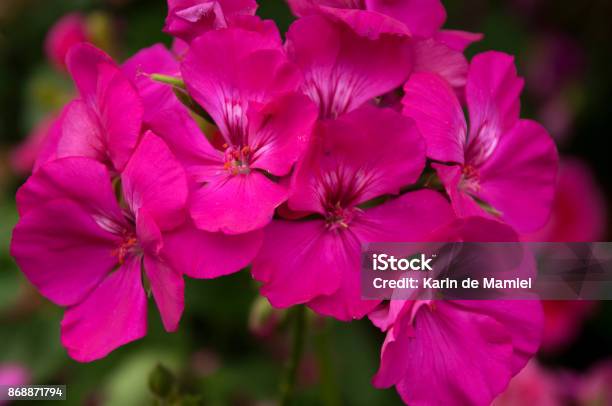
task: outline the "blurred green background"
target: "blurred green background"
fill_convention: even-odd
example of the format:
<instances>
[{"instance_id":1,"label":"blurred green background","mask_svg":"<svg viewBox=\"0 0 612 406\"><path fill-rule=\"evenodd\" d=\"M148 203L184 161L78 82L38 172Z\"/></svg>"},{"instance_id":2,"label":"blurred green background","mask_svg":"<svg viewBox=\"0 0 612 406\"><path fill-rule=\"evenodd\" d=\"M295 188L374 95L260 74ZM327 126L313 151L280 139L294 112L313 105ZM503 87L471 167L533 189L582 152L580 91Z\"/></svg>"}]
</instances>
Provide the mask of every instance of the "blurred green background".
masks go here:
<instances>
[{"instance_id":1,"label":"blurred green background","mask_svg":"<svg viewBox=\"0 0 612 406\"><path fill-rule=\"evenodd\" d=\"M25 177L12 170L8 160L11 152L39 122L71 98L72 86L69 77L52 67L43 53L44 38L52 25L67 12L80 11L97 25L99 39L120 61L142 48L160 41L169 45L171 40L160 31L167 11L164 0L0 0L0 366L16 363L25 367L35 384L68 384L68 404L107 405L149 405L154 399L147 382L156 365L161 364L173 373L176 391L195 402L211 405L274 405L290 341L280 312L262 326L253 319L253 309L261 311L265 304L256 304L256 285L245 272L211 281L187 281L186 311L177 334L165 334L153 304L149 313L149 334L144 339L120 348L101 361L81 365L68 358L58 339L62 310L41 298L22 277L8 253L11 230L17 219L13 195ZM516 54L520 73L528 77L522 115L542 121L551 130L563 154L580 158L590 166L608 201L612 195L610 146L612 111L611 2L606 0L560 1L517 0L513 1L445 0L449 16L446 27L485 33L485 40L469 49L469 55L491 48ZM394 390L379 391L369 383L378 366L379 351L383 338L366 320L349 324L321 320L309 315L310 328L305 357L299 373L299 404L401 405ZM586 323L572 344L555 353L541 356L542 362L550 367L581 371L612 355L612 308L605 302ZM293 19L282 0L261 0L259 15L275 19L283 32Z\"/></svg>"}]
</instances>

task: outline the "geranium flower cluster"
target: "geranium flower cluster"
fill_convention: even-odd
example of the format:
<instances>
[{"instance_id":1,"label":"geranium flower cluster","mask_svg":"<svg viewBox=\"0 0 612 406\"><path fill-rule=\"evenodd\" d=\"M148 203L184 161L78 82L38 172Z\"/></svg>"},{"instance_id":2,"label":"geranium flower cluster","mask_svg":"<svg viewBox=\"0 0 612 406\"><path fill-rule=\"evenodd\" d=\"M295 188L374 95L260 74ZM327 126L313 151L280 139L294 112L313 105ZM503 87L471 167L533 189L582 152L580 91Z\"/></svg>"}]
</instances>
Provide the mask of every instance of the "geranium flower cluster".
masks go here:
<instances>
[{"instance_id":1,"label":"geranium flower cluster","mask_svg":"<svg viewBox=\"0 0 612 406\"><path fill-rule=\"evenodd\" d=\"M33 173L16 195L20 218L13 235L12 253L24 273L45 297L66 309L61 326L61 341L76 361L92 361L146 334L147 295L151 292L167 331L177 330L183 309L184 277L215 278L250 266L253 277L261 283L261 294L279 309L303 304L319 314L345 321L367 317L386 334L379 370L372 383L379 388L395 386L404 401L412 405L451 404L489 404L538 349L542 319L539 302L362 301L359 288L360 248L363 243L378 241L515 241L545 224L554 197L558 157L553 142L542 125L520 118L519 98L523 84L510 55L494 51L476 55L469 63L462 51L481 35L441 29L447 15L439 0L290 0L296 17L283 40L274 22L257 18L255 0L168 0L169 11L164 30L176 38L172 51L159 44L142 50L120 66L91 44L77 44L70 49L65 62L79 93L51 126Z\"/></svg>"}]
</instances>

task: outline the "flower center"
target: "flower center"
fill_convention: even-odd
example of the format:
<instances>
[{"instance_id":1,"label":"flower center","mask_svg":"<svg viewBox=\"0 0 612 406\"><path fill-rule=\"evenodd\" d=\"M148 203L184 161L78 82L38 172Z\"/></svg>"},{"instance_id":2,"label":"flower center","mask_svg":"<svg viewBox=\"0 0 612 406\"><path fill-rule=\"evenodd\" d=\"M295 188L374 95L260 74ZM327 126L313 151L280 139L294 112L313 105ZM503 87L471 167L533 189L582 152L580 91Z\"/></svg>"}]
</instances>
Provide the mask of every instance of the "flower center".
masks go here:
<instances>
[{"instance_id":1,"label":"flower center","mask_svg":"<svg viewBox=\"0 0 612 406\"><path fill-rule=\"evenodd\" d=\"M125 232L121 243L112 253L113 256L116 256L120 265L123 265L126 259L130 256L137 255L140 249L136 235L132 232Z\"/></svg>"},{"instance_id":2,"label":"flower center","mask_svg":"<svg viewBox=\"0 0 612 406\"><path fill-rule=\"evenodd\" d=\"M326 212L325 222L326 226L329 230L342 229L347 229L352 221L357 215L361 210L355 207L345 208L340 205L340 203L336 203L335 205L327 209Z\"/></svg>"},{"instance_id":3,"label":"flower center","mask_svg":"<svg viewBox=\"0 0 612 406\"><path fill-rule=\"evenodd\" d=\"M473 166L469 164L465 164L462 169L462 178L460 184L461 189L469 193L477 193L480 189L480 182L479 173L477 169Z\"/></svg>"},{"instance_id":4,"label":"flower center","mask_svg":"<svg viewBox=\"0 0 612 406\"><path fill-rule=\"evenodd\" d=\"M224 169L229 172L233 175L246 174L250 173L249 165L251 161L252 155L252 151L249 146L237 147L229 146L226 144L224 144L225 154L225 158Z\"/></svg>"}]
</instances>

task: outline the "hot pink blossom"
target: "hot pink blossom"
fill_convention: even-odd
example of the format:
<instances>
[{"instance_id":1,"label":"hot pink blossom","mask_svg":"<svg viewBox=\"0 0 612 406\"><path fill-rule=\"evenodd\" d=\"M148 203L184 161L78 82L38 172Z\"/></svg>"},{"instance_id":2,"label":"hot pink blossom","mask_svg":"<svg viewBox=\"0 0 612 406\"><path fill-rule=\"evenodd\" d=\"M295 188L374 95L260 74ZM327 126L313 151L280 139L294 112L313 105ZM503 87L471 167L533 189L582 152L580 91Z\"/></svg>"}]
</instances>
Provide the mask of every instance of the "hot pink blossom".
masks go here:
<instances>
[{"instance_id":1,"label":"hot pink blossom","mask_svg":"<svg viewBox=\"0 0 612 406\"><path fill-rule=\"evenodd\" d=\"M195 38L207 31L215 29L226 28L231 24L233 20L242 16L251 16L255 14L257 8L257 4L255 0L168 0L168 16L167 16L164 31L185 41L190 42Z\"/></svg>"},{"instance_id":2,"label":"hot pink blossom","mask_svg":"<svg viewBox=\"0 0 612 406\"><path fill-rule=\"evenodd\" d=\"M191 116L183 109L172 109L158 114L152 126L167 142L184 166L193 183L193 195L191 199L191 215L197 227L210 231L221 231L231 234L246 232L263 227L271 220L275 209L287 199L287 188L272 178L287 175L307 144L316 116L316 107L298 90L302 79L295 66L288 62L282 48L278 33L251 31L240 27L208 32L192 42L191 47L181 66L184 79L190 94L212 118L219 129L224 145L214 145L207 139Z\"/></svg>"},{"instance_id":3,"label":"hot pink blossom","mask_svg":"<svg viewBox=\"0 0 612 406\"><path fill-rule=\"evenodd\" d=\"M373 380L374 386L381 388L394 386L406 404L415 405L489 405L494 398L505 389L511 378L521 370L538 348L540 340L542 317L539 301L484 301L420 300L416 301L392 301L371 313L370 318L375 325L387 333L382 349L380 368ZM456 221L435 233L437 241L517 241L517 235L508 227L497 221L474 217Z\"/></svg>"},{"instance_id":4,"label":"hot pink blossom","mask_svg":"<svg viewBox=\"0 0 612 406\"><path fill-rule=\"evenodd\" d=\"M5 363L0 365L0 386L12 386L27 385L31 383L31 378L30 371L24 366L18 363ZM0 399L0 406L8 405L10 401Z\"/></svg>"},{"instance_id":5,"label":"hot pink blossom","mask_svg":"<svg viewBox=\"0 0 612 406\"><path fill-rule=\"evenodd\" d=\"M11 251L22 271L47 299L67 308L61 326L62 341L71 357L79 361L90 361L104 356L117 347L142 337L146 330L146 295L143 279L147 281L159 309L166 330L175 331L183 309L183 273L196 277L213 277L236 271L247 264L258 248L259 236L250 234L234 237L197 231L185 220L184 208L187 200L187 184L184 171L161 139L150 132L145 135L119 178L112 183L111 172L101 163L88 157L71 157L54 160L41 167L18 192L17 201L21 219L14 230Z\"/></svg>"},{"instance_id":6,"label":"hot pink blossom","mask_svg":"<svg viewBox=\"0 0 612 406\"><path fill-rule=\"evenodd\" d=\"M566 404L560 389L561 381L556 375L545 369L533 358L518 375L516 375L512 380L506 391L496 398L493 403L493 406L520 406L527 405L550 406L561 406Z\"/></svg>"},{"instance_id":7,"label":"hot pink blossom","mask_svg":"<svg viewBox=\"0 0 612 406\"><path fill-rule=\"evenodd\" d=\"M542 226L548 218L554 195L558 162L556 147L545 129L534 121L519 119L519 97L524 81L517 76L512 56L496 52L488 52L476 56L471 63L466 89L466 95L470 121L469 131L459 100L448 84L436 75L424 73L414 74L405 85L404 113L415 120L426 141L428 157L439 162L433 165L447 190L455 210L459 216L481 215L498 217L520 231L532 231ZM487 211L482 205L490 206Z\"/></svg>"},{"instance_id":8,"label":"hot pink blossom","mask_svg":"<svg viewBox=\"0 0 612 406\"><path fill-rule=\"evenodd\" d=\"M550 218L543 228L534 233L522 237L526 240L531 241L585 242L594 241L601 241L605 236L607 220L607 211L605 199L600 187L597 183L591 170L584 162L574 158L561 158L557 185Z\"/></svg>"},{"instance_id":9,"label":"hot pink blossom","mask_svg":"<svg viewBox=\"0 0 612 406\"><path fill-rule=\"evenodd\" d=\"M78 13L72 13L64 16L54 24L47 34L45 41L45 51L49 60L59 69L66 70L66 57L71 47L80 43L89 41L89 37L85 17Z\"/></svg>"},{"instance_id":10,"label":"hot pink blossom","mask_svg":"<svg viewBox=\"0 0 612 406\"><path fill-rule=\"evenodd\" d=\"M67 66L78 90L80 97L66 106L62 114L60 127L47 140L44 153L39 159L38 166L52 159L74 156L83 156L93 158L107 165L112 171L119 172L123 170L136 146L142 129L143 108L141 99L134 87L108 55L89 44L78 44L72 48L67 57Z\"/></svg>"},{"instance_id":11,"label":"hot pink blossom","mask_svg":"<svg viewBox=\"0 0 612 406\"><path fill-rule=\"evenodd\" d=\"M23 365L18 363L4 363L0 365L0 385L12 386L23 385L27 385L31 382L31 378L30 373L27 368Z\"/></svg>"},{"instance_id":12,"label":"hot pink blossom","mask_svg":"<svg viewBox=\"0 0 612 406\"><path fill-rule=\"evenodd\" d=\"M301 18L292 24L288 31L286 47L290 59L300 67L304 75L303 90L319 107L320 118L325 119L338 117L359 107L370 100L402 85L410 73L413 59L410 38L402 25L381 15L359 10L351 10L337 15L314 15Z\"/></svg>"},{"instance_id":13,"label":"hot pink blossom","mask_svg":"<svg viewBox=\"0 0 612 406\"><path fill-rule=\"evenodd\" d=\"M276 307L284 307L304 303L319 313L345 320L362 317L375 307L379 301L361 301L359 282L361 243L373 241L413 241L421 238L433 228L448 221L451 215L449 205L441 194L428 190L408 193L371 208L361 209L362 204L380 196L399 193L401 187L413 183L419 175L424 165L423 145L419 134L411 121L391 110L365 106L336 119L319 123L308 152L298 165L292 179L288 205L291 210L315 216L297 221L275 220L266 228L263 247L253 263L252 272L255 278L263 283L261 293Z\"/></svg>"},{"instance_id":14,"label":"hot pink blossom","mask_svg":"<svg viewBox=\"0 0 612 406\"><path fill-rule=\"evenodd\" d=\"M550 218L544 227L537 232L522 236L527 241L541 241L575 242L601 241L605 236L605 228L607 221L607 214L605 200L600 188L595 182L593 174L586 164L575 158L562 158L559 173L557 185ZM542 350L549 352L559 350L576 338L584 322L597 308L597 303L589 301L543 301L545 317Z\"/></svg>"},{"instance_id":15,"label":"hot pink blossom","mask_svg":"<svg viewBox=\"0 0 612 406\"><path fill-rule=\"evenodd\" d=\"M287 0L296 15L329 14L339 16L351 16L357 13L341 11L348 9L367 10L376 12L377 17L368 17L373 21L367 22L365 17L347 19L348 23L356 27L370 24L372 29L377 30L381 14L403 24L407 32L412 38L414 61L412 68L414 72L430 72L437 73L448 81L451 86L460 90L465 84L468 64L462 52L472 43L481 39L482 35L462 31L441 29L446 19L446 12L440 0Z\"/></svg>"}]
</instances>

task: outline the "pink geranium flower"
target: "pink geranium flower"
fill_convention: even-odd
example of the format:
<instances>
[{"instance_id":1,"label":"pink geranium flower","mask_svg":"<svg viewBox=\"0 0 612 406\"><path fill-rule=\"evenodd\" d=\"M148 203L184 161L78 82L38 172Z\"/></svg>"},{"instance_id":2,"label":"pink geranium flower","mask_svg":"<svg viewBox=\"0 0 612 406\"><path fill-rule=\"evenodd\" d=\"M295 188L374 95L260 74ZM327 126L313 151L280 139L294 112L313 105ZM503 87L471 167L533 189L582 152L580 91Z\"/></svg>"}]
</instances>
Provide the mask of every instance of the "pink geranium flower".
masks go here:
<instances>
[{"instance_id":1,"label":"pink geranium flower","mask_svg":"<svg viewBox=\"0 0 612 406\"><path fill-rule=\"evenodd\" d=\"M255 0L168 0L168 14L164 28L164 32L168 33L185 41L190 42L195 38L207 31L215 29L226 28L231 24L233 20L242 16L250 16L254 15L257 9L257 4Z\"/></svg>"},{"instance_id":2,"label":"pink geranium flower","mask_svg":"<svg viewBox=\"0 0 612 406\"><path fill-rule=\"evenodd\" d=\"M314 15L301 18L294 22L287 33L286 47L290 59L300 67L304 75L303 90L319 107L319 116L323 119L336 118L357 108L363 104L402 85L409 75L413 60L410 38L405 28L399 23L378 14L359 10L351 10L337 15Z\"/></svg>"},{"instance_id":3,"label":"pink geranium flower","mask_svg":"<svg viewBox=\"0 0 612 406\"><path fill-rule=\"evenodd\" d=\"M300 16L322 13L340 16L354 15L355 13L341 11L346 9L369 10L388 17L402 24L413 40L412 44L414 59L412 68L414 72L430 72L437 73L448 81L453 88L461 89L465 84L468 64L462 52L472 43L481 39L482 35L462 31L441 29L446 19L446 12L440 0L288 0L293 12ZM356 28L368 23L364 18L352 19L346 20ZM376 31L379 17L369 17L374 24L372 28Z\"/></svg>"},{"instance_id":4,"label":"pink geranium flower","mask_svg":"<svg viewBox=\"0 0 612 406\"><path fill-rule=\"evenodd\" d=\"M556 190L550 218L544 227L536 232L523 236L524 241L532 241L585 242L602 240L605 236L605 227L607 223L607 213L605 199L588 166L580 160L571 158L563 158L561 162ZM572 342L580 332L585 320L592 315L597 308L597 302L585 301L544 301L543 306L545 317L542 346L542 350L548 352L558 351Z\"/></svg>"},{"instance_id":5,"label":"pink geranium flower","mask_svg":"<svg viewBox=\"0 0 612 406\"><path fill-rule=\"evenodd\" d=\"M39 158L37 166L53 159L74 156L83 156L95 159L105 164L114 172L121 172L132 154L136 146L141 132L143 113L142 101L135 88L108 55L89 44L78 44L73 47L67 56L67 64L80 96L65 107L61 119L61 126L47 140L44 154Z\"/></svg>"},{"instance_id":6,"label":"pink geranium flower","mask_svg":"<svg viewBox=\"0 0 612 406\"><path fill-rule=\"evenodd\" d=\"M498 217L520 231L532 231L543 225L548 218L554 194L558 161L556 147L545 129L534 121L519 119L519 97L524 81L517 76L512 57L498 52L488 52L474 57L471 65L466 86L466 95L470 121L469 131L459 100L448 84L438 76L426 73L414 74L405 85L404 113L415 120L426 141L428 157L439 162L432 165L437 171L451 199L455 211L461 216L477 215Z\"/></svg>"},{"instance_id":7,"label":"pink geranium flower","mask_svg":"<svg viewBox=\"0 0 612 406\"><path fill-rule=\"evenodd\" d=\"M371 313L370 318L375 325L387 333L381 352L380 368L373 380L374 386L381 388L395 386L404 402L411 405L489 405L494 398L506 388L510 379L522 369L538 348L541 334L542 314L539 301L483 301L422 300L418 301L392 301ZM517 241L517 235L508 227L499 222L476 217L457 220L435 234L437 241Z\"/></svg>"},{"instance_id":8,"label":"pink geranium flower","mask_svg":"<svg viewBox=\"0 0 612 406\"><path fill-rule=\"evenodd\" d=\"M596 182L594 175L586 163L574 158L562 157L560 164L558 180L550 217L545 226L536 232L523 236L526 241L536 241L581 242L600 241L605 238L607 219L607 211L606 202L600 187Z\"/></svg>"},{"instance_id":9,"label":"pink geranium flower","mask_svg":"<svg viewBox=\"0 0 612 406\"><path fill-rule=\"evenodd\" d=\"M361 243L375 241L417 241L433 228L449 221L451 210L446 200L438 193L428 190L405 194L375 207L364 209L361 205L379 196L399 193L402 186L411 184L418 178L424 166L423 143L412 122L391 110L365 106L334 120L324 121L319 124L308 152L295 169L288 203L290 210L315 215L299 221L275 220L266 228L263 247L253 263L252 271L254 278L264 283L260 291L276 308L305 303L317 312L344 320L362 317L374 308L378 302L361 300L359 282Z\"/></svg>"},{"instance_id":10,"label":"pink geranium flower","mask_svg":"<svg viewBox=\"0 0 612 406\"><path fill-rule=\"evenodd\" d=\"M71 47L77 44L90 41L87 29L86 18L79 13L71 13L64 16L54 24L47 34L44 47L48 58L59 70L66 70L66 57Z\"/></svg>"},{"instance_id":11,"label":"pink geranium flower","mask_svg":"<svg viewBox=\"0 0 612 406\"><path fill-rule=\"evenodd\" d=\"M298 91L302 80L297 69L287 60L282 48L278 31L273 35L268 31L254 31L241 28L230 28L208 32L192 42L190 50L182 64L182 74L190 94L210 116L218 127L222 141L218 144L209 142L191 116L183 109L172 109L158 114L152 126L167 142L186 169L193 183L193 195L191 199L191 215L197 227L210 231L221 231L231 234L246 232L263 227L271 220L275 209L287 199L287 188L273 178L287 175L307 144L316 116L316 107Z\"/></svg>"},{"instance_id":12,"label":"pink geranium flower","mask_svg":"<svg viewBox=\"0 0 612 406\"><path fill-rule=\"evenodd\" d=\"M24 273L46 298L67 308L61 327L62 341L71 357L79 361L89 361L103 357L117 347L142 337L146 330L146 289L143 278L152 291L166 330L175 331L183 309L183 273L197 277L213 277L235 271L246 265L257 250L259 237L255 235L232 237L198 231L184 222L184 209L187 199L187 185L184 171L161 139L149 132L144 137L119 178L112 183L111 172L101 163L88 157L68 157L49 162L40 168L18 192L17 201L21 218L13 233L11 253Z\"/></svg>"}]
</instances>

